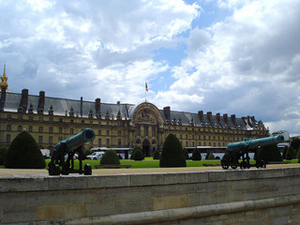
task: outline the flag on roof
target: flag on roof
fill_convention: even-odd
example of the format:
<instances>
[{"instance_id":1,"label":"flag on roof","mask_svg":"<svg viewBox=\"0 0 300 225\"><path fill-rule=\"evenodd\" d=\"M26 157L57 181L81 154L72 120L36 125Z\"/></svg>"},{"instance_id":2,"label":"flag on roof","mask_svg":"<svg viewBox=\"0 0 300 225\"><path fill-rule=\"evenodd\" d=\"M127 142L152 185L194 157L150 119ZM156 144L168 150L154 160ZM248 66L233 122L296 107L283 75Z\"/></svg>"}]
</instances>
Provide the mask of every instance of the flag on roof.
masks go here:
<instances>
[{"instance_id":1,"label":"flag on roof","mask_svg":"<svg viewBox=\"0 0 300 225\"><path fill-rule=\"evenodd\" d=\"M146 81L145 84L145 89L148 93L148 86Z\"/></svg>"}]
</instances>

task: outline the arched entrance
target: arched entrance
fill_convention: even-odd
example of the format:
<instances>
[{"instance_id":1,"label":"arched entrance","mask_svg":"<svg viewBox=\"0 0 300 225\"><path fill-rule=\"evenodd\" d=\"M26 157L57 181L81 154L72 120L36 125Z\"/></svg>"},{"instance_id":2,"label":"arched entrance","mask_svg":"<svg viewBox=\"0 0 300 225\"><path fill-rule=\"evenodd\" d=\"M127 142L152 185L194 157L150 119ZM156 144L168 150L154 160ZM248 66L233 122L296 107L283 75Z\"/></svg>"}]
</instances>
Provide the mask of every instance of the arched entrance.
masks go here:
<instances>
[{"instance_id":1,"label":"arched entrance","mask_svg":"<svg viewBox=\"0 0 300 225\"><path fill-rule=\"evenodd\" d=\"M146 157L150 157L151 156L150 147L150 143L148 139L145 139L142 144L143 150L143 152Z\"/></svg>"}]
</instances>

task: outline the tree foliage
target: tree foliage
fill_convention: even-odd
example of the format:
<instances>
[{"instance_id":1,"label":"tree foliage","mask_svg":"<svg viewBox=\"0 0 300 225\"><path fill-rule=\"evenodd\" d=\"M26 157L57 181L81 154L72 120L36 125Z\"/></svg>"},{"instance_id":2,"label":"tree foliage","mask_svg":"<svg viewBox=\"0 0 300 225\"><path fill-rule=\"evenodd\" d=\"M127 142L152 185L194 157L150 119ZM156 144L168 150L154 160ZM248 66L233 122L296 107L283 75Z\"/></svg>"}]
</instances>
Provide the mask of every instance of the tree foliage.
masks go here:
<instances>
[{"instance_id":1,"label":"tree foliage","mask_svg":"<svg viewBox=\"0 0 300 225\"><path fill-rule=\"evenodd\" d=\"M131 158L131 159L136 160L144 160L144 155L142 150L138 147L136 147L133 151Z\"/></svg>"},{"instance_id":2,"label":"tree foliage","mask_svg":"<svg viewBox=\"0 0 300 225\"><path fill-rule=\"evenodd\" d=\"M291 160L296 158L296 153L292 145L290 145L287 150L285 157L287 160Z\"/></svg>"},{"instance_id":3,"label":"tree foliage","mask_svg":"<svg viewBox=\"0 0 300 225\"><path fill-rule=\"evenodd\" d=\"M273 161L283 161L282 157L278 148L276 144L270 144L272 145L267 145L260 148L257 153L257 160L262 160L266 162Z\"/></svg>"},{"instance_id":4,"label":"tree foliage","mask_svg":"<svg viewBox=\"0 0 300 225\"><path fill-rule=\"evenodd\" d=\"M109 150L107 150L102 157L100 161L100 165L111 164L113 164L120 165L120 161L118 156L116 152L117 151L115 151L111 149Z\"/></svg>"},{"instance_id":5,"label":"tree foliage","mask_svg":"<svg viewBox=\"0 0 300 225\"><path fill-rule=\"evenodd\" d=\"M0 165L4 165L4 162L7 154L8 148L8 147L7 147L4 146L0 147Z\"/></svg>"},{"instance_id":6,"label":"tree foliage","mask_svg":"<svg viewBox=\"0 0 300 225\"><path fill-rule=\"evenodd\" d=\"M202 159L200 149L195 148L192 155L192 160L196 161L200 161Z\"/></svg>"},{"instance_id":7,"label":"tree foliage","mask_svg":"<svg viewBox=\"0 0 300 225\"><path fill-rule=\"evenodd\" d=\"M38 145L34 139L28 132L24 131L23 131L14 139L8 149L6 158L5 163L5 167L10 168L45 168L46 166L45 160L42 154Z\"/></svg>"},{"instance_id":8,"label":"tree foliage","mask_svg":"<svg viewBox=\"0 0 300 225\"><path fill-rule=\"evenodd\" d=\"M160 162L160 167L186 167L186 161L184 156L182 147L180 142L177 137L173 134L169 134L165 140L163 144L163 145Z\"/></svg>"},{"instance_id":9,"label":"tree foliage","mask_svg":"<svg viewBox=\"0 0 300 225\"><path fill-rule=\"evenodd\" d=\"M160 158L160 154L158 150L155 150L153 154L153 159L159 159Z\"/></svg>"}]
</instances>

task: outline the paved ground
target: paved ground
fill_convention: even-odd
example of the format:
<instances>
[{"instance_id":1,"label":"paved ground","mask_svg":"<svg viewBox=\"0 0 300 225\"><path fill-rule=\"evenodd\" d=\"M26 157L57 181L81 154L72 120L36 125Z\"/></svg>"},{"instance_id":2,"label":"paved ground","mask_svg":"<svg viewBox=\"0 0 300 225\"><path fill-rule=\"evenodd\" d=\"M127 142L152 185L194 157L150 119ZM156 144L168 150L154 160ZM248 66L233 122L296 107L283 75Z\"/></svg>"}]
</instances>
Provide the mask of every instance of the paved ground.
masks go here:
<instances>
[{"instance_id":1,"label":"paved ground","mask_svg":"<svg viewBox=\"0 0 300 225\"><path fill-rule=\"evenodd\" d=\"M93 169L92 173L95 175L119 174L124 174L145 173L150 173L171 172L184 172L203 171L218 170L222 170L222 168L218 166L214 167L197 167L175 168L154 168L132 169L124 169L126 168L118 169ZM0 177L15 177L27 175L49 176L47 170L45 169L0 169ZM296 167L300 167L300 163L298 164L287 164L271 165L267 165L267 168L275 168ZM253 168L251 169L255 169L257 168Z\"/></svg>"}]
</instances>

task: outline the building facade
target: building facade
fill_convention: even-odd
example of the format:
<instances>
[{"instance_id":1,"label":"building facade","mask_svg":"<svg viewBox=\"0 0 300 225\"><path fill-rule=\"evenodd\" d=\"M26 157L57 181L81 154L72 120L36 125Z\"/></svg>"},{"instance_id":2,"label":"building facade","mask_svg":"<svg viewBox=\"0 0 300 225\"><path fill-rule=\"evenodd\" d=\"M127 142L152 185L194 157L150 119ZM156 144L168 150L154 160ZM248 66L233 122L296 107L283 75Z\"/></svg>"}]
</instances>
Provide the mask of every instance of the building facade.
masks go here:
<instances>
[{"instance_id":1,"label":"building facade","mask_svg":"<svg viewBox=\"0 0 300 225\"><path fill-rule=\"evenodd\" d=\"M146 156L151 156L156 149L160 150L166 137L171 133L175 134L184 147L208 146L215 147L226 147L228 143L232 142L241 141L245 138L260 138L268 136L269 132L261 121L256 121L254 116L249 116L238 118L234 115L223 114L217 113L214 115L210 112L205 113L201 110L196 113L173 111L169 106L159 109L153 104L148 102L143 102L137 105L131 104L122 104L118 102L114 104L102 103L99 97L94 102L90 101L84 101L82 97L78 100L60 98L46 97L44 91L40 91L39 95L29 95L28 89L22 89L22 94L7 92L7 84L1 87L0 116L0 146L8 146L17 135L24 130L28 131L42 148L53 149L56 143L65 139L78 133L83 129L89 127L95 131L96 137L92 143L88 143L85 148L97 147L120 148L133 148L137 146L141 148Z\"/></svg>"}]
</instances>

